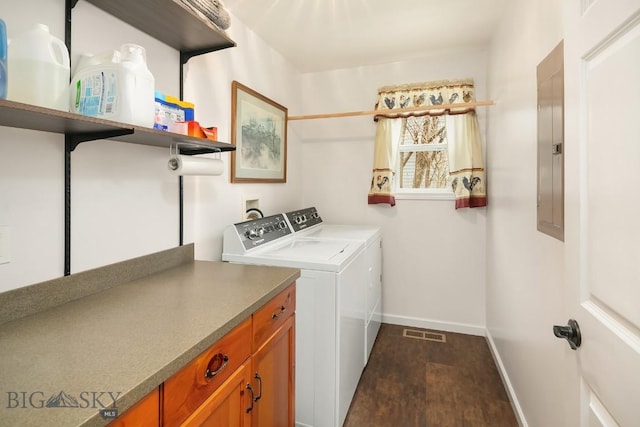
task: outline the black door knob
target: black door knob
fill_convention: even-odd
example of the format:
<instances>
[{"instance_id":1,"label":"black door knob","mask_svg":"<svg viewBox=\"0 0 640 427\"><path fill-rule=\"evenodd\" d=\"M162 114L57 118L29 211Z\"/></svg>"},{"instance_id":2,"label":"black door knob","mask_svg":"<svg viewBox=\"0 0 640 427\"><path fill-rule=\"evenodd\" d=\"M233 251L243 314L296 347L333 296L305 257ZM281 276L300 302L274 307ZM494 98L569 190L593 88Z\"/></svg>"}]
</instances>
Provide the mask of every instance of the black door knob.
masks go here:
<instances>
[{"instance_id":1,"label":"black door knob","mask_svg":"<svg viewBox=\"0 0 640 427\"><path fill-rule=\"evenodd\" d=\"M576 350L581 344L581 335L579 326L576 320L570 318L567 326L562 326L554 325L553 328L554 335L559 338L565 338L569 343L571 349Z\"/></svg>"}]
</instances>

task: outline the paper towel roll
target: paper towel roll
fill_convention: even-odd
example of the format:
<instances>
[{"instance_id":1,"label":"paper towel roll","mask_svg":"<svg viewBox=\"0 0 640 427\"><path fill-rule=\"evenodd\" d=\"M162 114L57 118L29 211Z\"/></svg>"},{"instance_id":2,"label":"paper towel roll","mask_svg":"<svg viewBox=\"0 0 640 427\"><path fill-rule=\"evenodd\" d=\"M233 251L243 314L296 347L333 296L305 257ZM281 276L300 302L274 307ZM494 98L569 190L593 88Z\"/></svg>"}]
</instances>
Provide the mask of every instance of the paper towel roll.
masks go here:
<instances>
[{"instance_id":1,"label":"paper towel roll","mask_svg":"<svg viewBox=\"0 0 640 427\"><path fill-rule=\"evenodd\" d=\"M171 172L176 175L189 175L212 176L220 176L224 171L224 164L221 159L217 159L179 155L172 155L168 162L168 167Z\"/></svg>"}]
</instances>

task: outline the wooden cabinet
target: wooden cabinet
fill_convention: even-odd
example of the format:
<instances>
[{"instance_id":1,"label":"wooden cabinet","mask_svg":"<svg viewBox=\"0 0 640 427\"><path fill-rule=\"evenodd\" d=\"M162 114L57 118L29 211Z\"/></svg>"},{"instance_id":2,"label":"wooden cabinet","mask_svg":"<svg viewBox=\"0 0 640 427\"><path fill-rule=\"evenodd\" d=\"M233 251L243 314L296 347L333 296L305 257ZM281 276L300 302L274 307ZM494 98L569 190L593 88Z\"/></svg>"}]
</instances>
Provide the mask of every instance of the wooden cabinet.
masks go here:
<instances>
[{"instance_id":1,"label":"wooden cabinet","mask_svg":"<svg viewBox=\"0 0 640 427\"><path fill-rule=\"evenodd\" d=\"M251 410L254 403L253 398L254 394L250 393L250 361L246 361L198 408L192 413L182 425L184 427L250 427L251 423Z\"/></svg>"},{"instance_id":2,"label":"wooden cabinet","mask_svg":"<svg viewBox=\"0 0 640 427\"><path fill-rule=\"evenodd\" d=\"M162 413L163 427L194 427L198 426L215 427L285 427L294 425L295 284L292 284L164 383Z\"/></svg>"},{"instance_id":3,"label":"wooden cabinet","mask_svg":"<svg viewBox=\"0 0 640 427\"><path fill-rule=\"evenodd\" d=\"M253 315L254 333L254 348L252 357L253 375L253 383L257 393L253 413L252 427L294 426L294 392L295 378L294 374L295 356L295 287L290 287Z\"/></svg>"},{"instance_id":4,"label":"wooden cabinet","mask_svg":"<svg viewBox=\"0 0 640 427\"><path fill-rule=\"evenodd\" d=\"M295 337L294 322L294 316L290 316L276 332L252 357L252 361L254 376L253 380L258 393L256 397L257 401L254 406L252 426L257 427L284 426L294 426L294 386L295 382L293 365L295 353L294 348Z\"/></svg>"},{"instance_id":5,"label":"wooden cabinet","mask_svg":"<svg viewBox=\"0 0 640 427\"><path fill-rule=\"evenodd\" d=\"M109 427L156 427L159 425L160 415L159 389L156 388L153 392L148 395L139 402L124 413L115 420L109 424Z\"/></svg>"}]
</instances>

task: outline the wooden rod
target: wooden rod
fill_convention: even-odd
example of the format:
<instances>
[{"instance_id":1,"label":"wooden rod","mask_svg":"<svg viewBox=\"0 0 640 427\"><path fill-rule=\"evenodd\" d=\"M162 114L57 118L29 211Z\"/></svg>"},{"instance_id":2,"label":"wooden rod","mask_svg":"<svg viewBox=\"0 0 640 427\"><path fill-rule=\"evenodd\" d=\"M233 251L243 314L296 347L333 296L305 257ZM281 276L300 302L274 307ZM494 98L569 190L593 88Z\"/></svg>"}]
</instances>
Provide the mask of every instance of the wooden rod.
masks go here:
<instances>
[{"instance_id":1,"label":"wooden rod","mask_svg":"<svg viewBox=\"0 0 640 427\"><path fill-rule=\"evenodd\" d=\"M494 105L494 101L490 100L485 101L478 101L466 103L450 104L434 105L419 107L414 107L401 109L385 110L380 110L358 111L338 113L331 113L310 115L290 116L287 119L288 121L299 120L320 119L343 117L362 116L390 113L402 113L433 110L438 109L464 108L482 106L487 106Z\"/></svg>"}]
</instances>

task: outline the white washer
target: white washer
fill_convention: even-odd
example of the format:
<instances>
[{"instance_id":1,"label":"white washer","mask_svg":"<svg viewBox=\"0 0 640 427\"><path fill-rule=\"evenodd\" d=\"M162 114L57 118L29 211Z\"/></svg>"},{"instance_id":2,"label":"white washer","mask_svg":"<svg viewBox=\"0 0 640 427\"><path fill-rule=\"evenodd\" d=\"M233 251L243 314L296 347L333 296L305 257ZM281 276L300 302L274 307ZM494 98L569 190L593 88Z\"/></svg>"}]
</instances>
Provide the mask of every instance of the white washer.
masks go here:
<instances>
[{"instance_id":1,"label":"white washer","mask_svg":"<svg viewBox=\"0 0 640 427\"><path fill-rule=\"evenodd\" d=\"M360 225L340 225L324 223L316 208L312 207L285 213L288 223L296 235L316 239L339 239L359 241L365 243L367 279L365 301L364 335L365 335L364 360L365 366L369 359L373 345L379 331L382 319L381 301L382 291L382 247L381 232L379 227Z\"/></svg>"},{"instance_id":2,"label":"white washer","mask_svg":"<svg viewBox=\"0 0 640 427\"><path fill-rule=\"evenodd\" d=\"M343 424L364 366L362 358L362 349L365 345L363 329L365 315L363 301L367 282L363 272L366 268L366 256L363 242L337 239L316 239L294 235L283 214L231 225L225 228L222 259L229 262L299 268L302 276L296 281L296 378L295 413L296 425L302 427L339 427Z\"/></svg>"}]
</instances>

